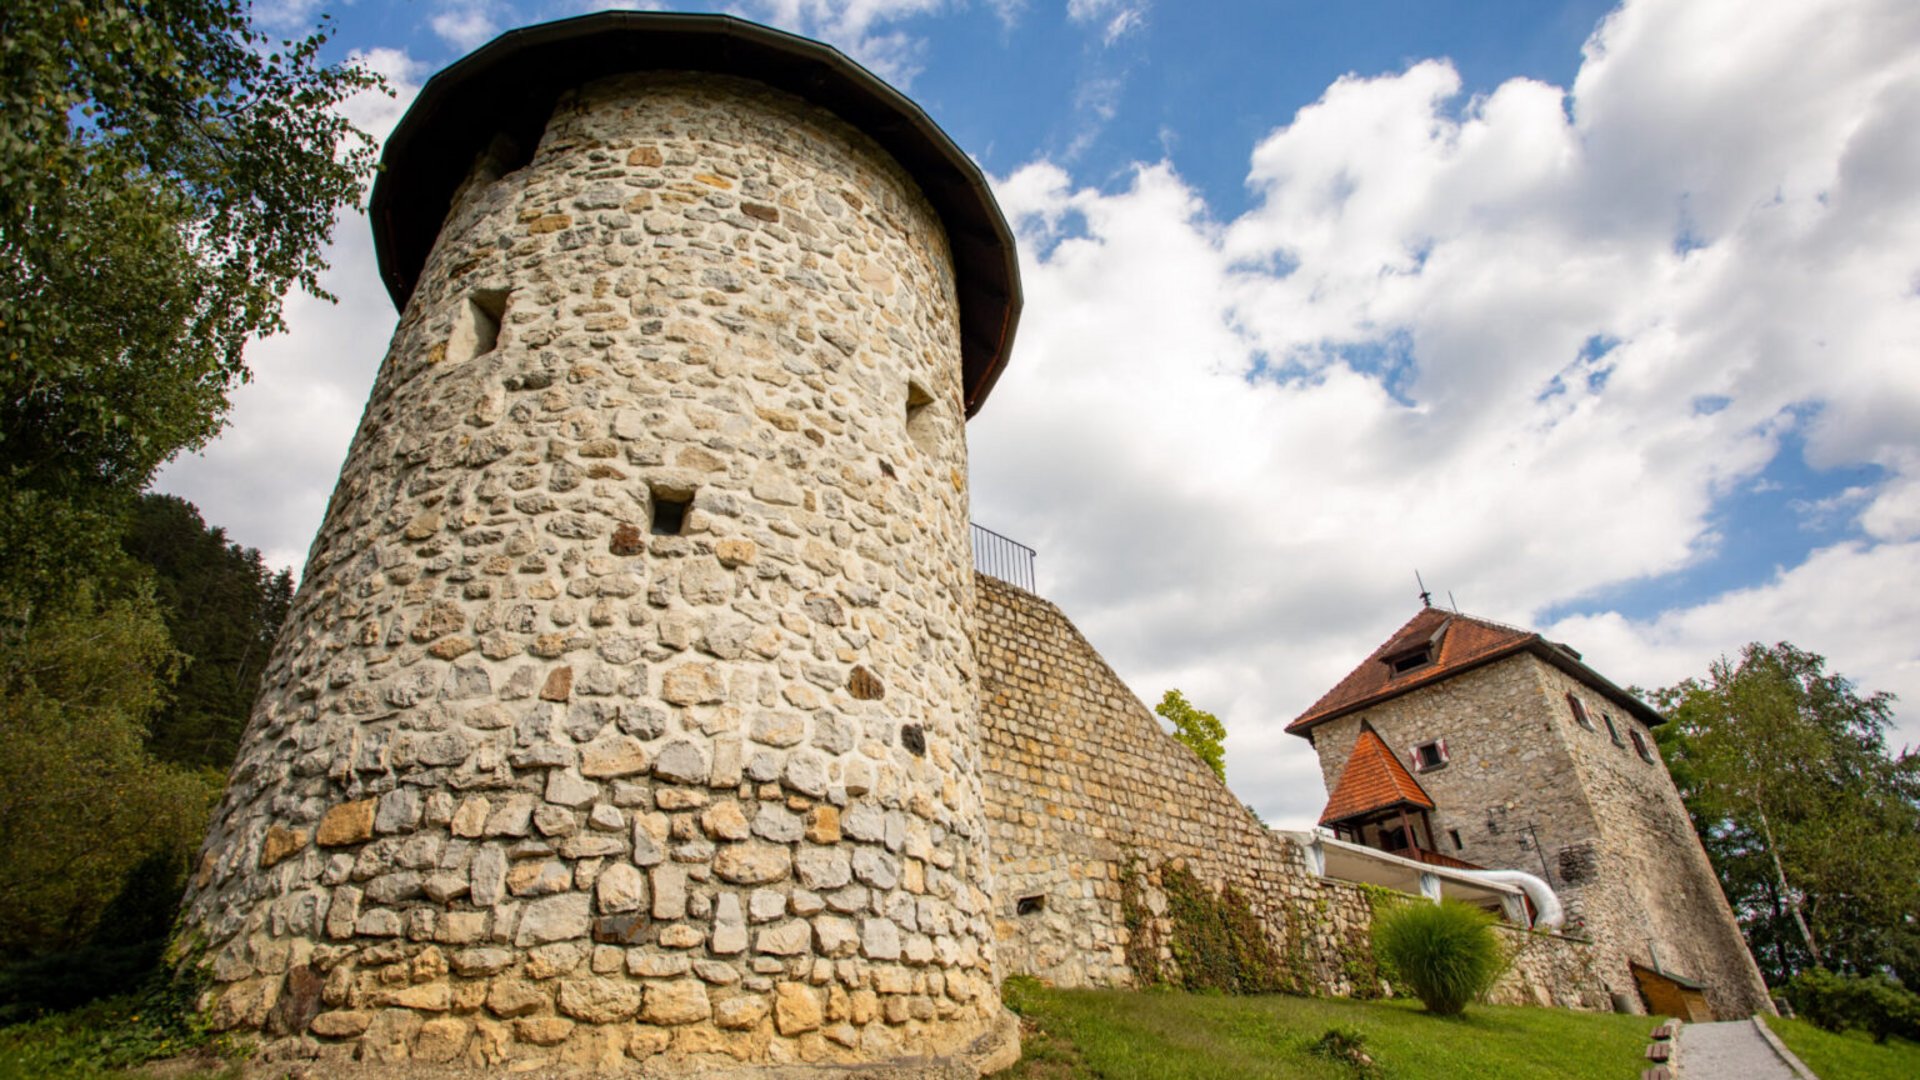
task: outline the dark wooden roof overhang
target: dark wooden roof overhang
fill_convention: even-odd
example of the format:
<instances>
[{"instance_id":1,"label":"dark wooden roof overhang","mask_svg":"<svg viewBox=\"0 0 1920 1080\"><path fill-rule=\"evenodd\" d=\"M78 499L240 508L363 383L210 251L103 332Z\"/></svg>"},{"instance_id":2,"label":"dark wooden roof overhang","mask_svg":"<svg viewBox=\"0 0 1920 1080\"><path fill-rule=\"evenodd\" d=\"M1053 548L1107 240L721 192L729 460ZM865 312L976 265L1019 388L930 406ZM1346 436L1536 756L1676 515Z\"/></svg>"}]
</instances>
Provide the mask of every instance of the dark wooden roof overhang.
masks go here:
<instances>
[{"instance_id":1,"label":"dark wooden roof overhang","mask_svg":"<svg viewBox=\"0 0 1920 1080\"><path fill-rule=\"evenodd\" d=\"M397 308L404 309L461 182L476 159L500 134L530 152L561 93L607 75L639 71L697 71L749 78L827 109L874 140L916 181L943 221L953 254L958 295L966 416L977 414L1006 364L1023 303L1014 238L979 167L912 101L831 46L724 15L607 11L510 30L431 77L388 139L369 205L380 273Z\"/></svg>"}]
</instances>

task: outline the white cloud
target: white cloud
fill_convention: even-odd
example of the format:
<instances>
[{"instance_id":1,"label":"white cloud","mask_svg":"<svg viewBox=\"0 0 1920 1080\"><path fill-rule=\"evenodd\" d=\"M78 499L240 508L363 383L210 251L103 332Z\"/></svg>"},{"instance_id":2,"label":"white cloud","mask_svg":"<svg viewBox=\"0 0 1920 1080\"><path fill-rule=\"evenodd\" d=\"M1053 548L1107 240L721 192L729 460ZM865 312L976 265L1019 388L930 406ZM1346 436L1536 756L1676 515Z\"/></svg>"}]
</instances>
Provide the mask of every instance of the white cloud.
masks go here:
<instances>
[{"instance_id":1,"label":"white cloud","mask_svg":"<svg viewBox=\"0 0 1920 1080\"><path fill-rule=\"evenodd\" d=\"M947 0L745 0L739 13L833 45L877 74L901 87L909 86L923 63L925 41L901 29L887 29L892 24L938 13L948 7ZM1013 8L996 2L995 11L1005 21Z\"/></svg>"},{"instance_id":2,"label":"white cloud","mask_svg":"<svg viewBox=\"0 0 1920 1080\"><path fill-rule=\"evenodd\" d=\"M1863 684L1920 701L1920 603L1910 595L1920 558L1920 164L1920 10L1900 1L1771 5L1632 2L1603 25L1571 90L1518 79L1470 101L1444 61L1342 81L1248 150L1254 208L1222 221L1167 162L1141 166L1118 191L1087 187L1059 163L1035 162L996 183L1021 239L1027 309L1012 363L971 433L976 519L1040 550L1041 584L1150 703L1172 685L1225 719L1234 789L1278 823L1310 821L1325 797L1311 750L1279 730L1412 613L1414 568L1473 613L1522 624L1567 601L1698 564L1734 543L1714 525L1724 497L1753 489L1775 454L1804 445L1812 466L1876 464L1880 476L1821 506L1840 539L1750 588L1640 622L1605 614L1545 626L1621 683L1668 684L1749 640L1793 639ZM231 430L203 456L171 465L161 481L280 565L303 560L393 322L361 217L345 219L332 248L338 309L298 298L287 309L292 331L251 351L258 380L238 391ZM943 0L760 0L743 12L827 39L898 80L918 61L908 21L944 9ZM384 134L421 77L402 52L366 56L402 84L400 98L354 101L349 114ZM1101 29L1127 4L1088 0L1084 25Z\"/></svg>"},{"instance_id":3,"label":"white cloud","mask_svg":"<svg viewBox=\"0 0 1920 1080\"><path fill-rule=\"evenodd\" d=\"M1067 11L1070 21L1086 24L1099 24L1103 43L1109 46L1130 33L1145 26L1146 11L1150 5L1144 0L1069 0Z\"/></svg>"},{"instance_id":4,"label":"white cloud","mask_svg":"<svg viewBox=\"0 0 1920 1080\"><path fill-rule=\"evenodd\" d=\"M1060 167L1039 162L1001 181L1000 196L1023 236L1027 310L1013 362L972 432L977 517L1040 550L1041 582L1149 702L1173 685L1229 722L1228 765L1237 791L1278 821L1310 821L1324 797L1311 751L1279 731L1413 611L1413 569L1468 611L1521 624L1554 605L1730 554L1712 523L1718 500L1748 484L1798 434L1813 466L1874 462L1887 472L1850 504L1868 538L1827 548L1763 586L1647 623L1572 619L1556 627L1620 682L1670 682L1771 627L1873 687L1913 685L1920 607L1882 598L1888 583L1909 583L1920 501L1920 159L1909 134L1920 120L1920 11L1901 3L1804 4L1762 19L1743 3L1630 3L1598 30L1572 91L1518 79L1462 103L1458 76L1444 60L1373 78L1346 77L1253 149L1249 179L1259 201L1244 217L1218 222L1168 163L1144 168L1119 192L1079 188ZM1112 0L1075 0L1089 20Z\"/></svg>"},{"instance_id":5,"label":"white cloud","mask_svg":"<svg viewBox=\"0 0 1920 1080\"><path fill-rule=\"evenodd\" d=\"M499 18L500 6L495 0L442 0L439 10L429 22L433 32L449 44L462 52L470 51L496 37L502 28Z\"/></svg>"},{"instance_id":6,"label":"white cloud","mask_svg":"<svg viewBox=\"0 0 1920 1080\"><path fill-rule=\"evenodd\" d=\"M315 25L322 4L321 0L262 0L251 5L251 20L255 26L274 32L290 33L308 30Z\"/></svg>"}]
</instances>

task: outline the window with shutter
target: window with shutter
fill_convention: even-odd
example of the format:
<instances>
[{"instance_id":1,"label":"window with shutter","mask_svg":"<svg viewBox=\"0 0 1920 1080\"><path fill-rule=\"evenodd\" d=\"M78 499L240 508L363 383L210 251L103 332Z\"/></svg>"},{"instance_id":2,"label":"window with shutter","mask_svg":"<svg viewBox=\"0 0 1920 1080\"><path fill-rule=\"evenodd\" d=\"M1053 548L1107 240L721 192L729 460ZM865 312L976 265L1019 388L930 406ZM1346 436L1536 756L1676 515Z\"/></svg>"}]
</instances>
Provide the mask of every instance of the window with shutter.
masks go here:
<instances>
[{"instance_id":1,"label":"window with shutter","mask_svg":"<svg viewBox=\"0 0 1920 1080\"><path fill-rule=\"evenodd\" d=\"M1566 698L1574 718L1582 727L1590 731L1596 730L1581 699L1573 693L1567 693Z\"/></svg>"}]
</instances>

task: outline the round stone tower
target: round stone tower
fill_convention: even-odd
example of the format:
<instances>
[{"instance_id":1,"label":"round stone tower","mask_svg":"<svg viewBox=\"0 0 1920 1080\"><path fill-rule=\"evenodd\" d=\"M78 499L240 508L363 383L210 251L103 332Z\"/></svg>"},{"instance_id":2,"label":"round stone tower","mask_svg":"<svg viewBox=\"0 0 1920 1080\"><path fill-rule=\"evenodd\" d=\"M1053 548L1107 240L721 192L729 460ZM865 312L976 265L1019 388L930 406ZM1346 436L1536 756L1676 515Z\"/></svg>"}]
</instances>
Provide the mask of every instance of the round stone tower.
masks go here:
<instances>
[{"instance_id":1,"label":"round stone tower","mask_svg":"<svg viewBox=\"0 0 1920 1080\"><path fill-rule=\"evenodd\" d=\"M608 13L512 31L433 78L390 140L371 205L382 272L403 313L342 472L188 895L181 950L210 968L215 1020L263 1036L269 1055L486 1066L702 1067L883 1062L932 1056L963 1072L1011 1046L993 963L975 692L964 419L980 406L1003 364L1020 304L1011 237L976 167L911 103L829 47L725 17Z\"/></svg>"}]
</instances>

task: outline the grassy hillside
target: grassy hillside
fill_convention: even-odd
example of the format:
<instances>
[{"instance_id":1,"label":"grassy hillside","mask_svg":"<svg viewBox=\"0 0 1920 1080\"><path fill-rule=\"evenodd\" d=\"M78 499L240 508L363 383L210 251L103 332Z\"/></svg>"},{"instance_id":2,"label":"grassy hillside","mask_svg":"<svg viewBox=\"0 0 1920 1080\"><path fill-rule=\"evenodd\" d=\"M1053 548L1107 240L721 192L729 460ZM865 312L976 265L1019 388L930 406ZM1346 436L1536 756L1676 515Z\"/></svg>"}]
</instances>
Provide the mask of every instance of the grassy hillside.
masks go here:
<instances>
[{"instance_id":1,"label":"grassy hillside","mask_svg":"<svg viewBox=\"0 0 1920 1080\"><path fill-rule=\"evenodd\" d=\"M1279 996L1225 997L1166 992L1076 991L1046 990L1029 980L1010 980L1007 1000L1026 1022L1025 1057L1007 1076L1023 1080L1099 1077L1108 1080L1224 1080L1238 1078L1432 1080L1497 1076L1505 1080L1614 1080L1638 1075L1654 1018L1535 1008L1475 1006L1460 1018L1444 1019L1426 1014L1412 1001L1372 1002ZM1357 1038L1374 1065L1372 1073L1315 1045L1346 1040L1326 1037L1331 1028Z\"/></svg>"},{"instance_id":2,"label":"grassy hillside","mask_svg":"<svg viewBox=\"0 0 1920 1080\"><path fill-rule=\"evenodd\" d=\"M1876 1046L1864 1032L1854 1030L1839 1034L1826 1032L1803 1020L1769 1018L1765 1021L1795 1055L1824 1080L1909 1080L1920 1075L1920 1045L1896 1037Z\"/></svg>"}]
</instances>

